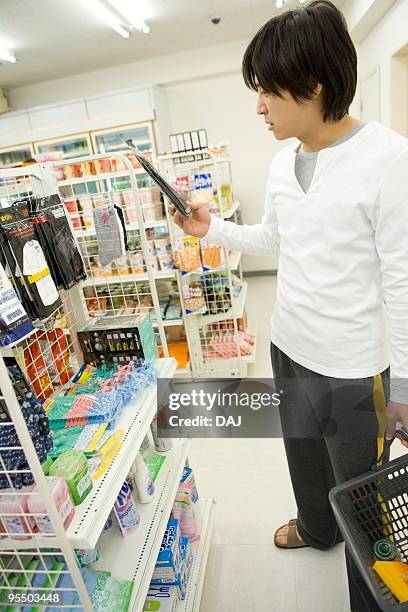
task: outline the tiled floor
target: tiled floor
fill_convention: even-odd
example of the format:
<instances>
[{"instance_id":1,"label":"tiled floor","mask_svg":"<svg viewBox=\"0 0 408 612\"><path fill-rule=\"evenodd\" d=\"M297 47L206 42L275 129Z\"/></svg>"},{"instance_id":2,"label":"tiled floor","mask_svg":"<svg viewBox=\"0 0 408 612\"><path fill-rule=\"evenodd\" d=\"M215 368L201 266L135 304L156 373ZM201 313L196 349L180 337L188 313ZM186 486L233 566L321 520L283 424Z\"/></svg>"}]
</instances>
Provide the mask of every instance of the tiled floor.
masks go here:
<instances>
[{"instance_id":1,"label":"tiled floor","mask_svg":"<svg viewBox=\"0 0 408 612\"><path fill-rule=\"evenodd\" d=\"M288 472L282 441L273 439L247 440L213 440L194 440L189 462L195 469L200 495L217 498L215 525L200 612L257 612L261 610L277 612L344 612L349 610L343 544L328 552L307 549L291 551L280 550L273 546L273 534L276 528L297 514ZM269 355L270 315L275 295L276 277L250 278L247 310L249 315L258 325L257 359L251 372L251 376L262 377L272 376Z\"/></svg>"}]
</instances>

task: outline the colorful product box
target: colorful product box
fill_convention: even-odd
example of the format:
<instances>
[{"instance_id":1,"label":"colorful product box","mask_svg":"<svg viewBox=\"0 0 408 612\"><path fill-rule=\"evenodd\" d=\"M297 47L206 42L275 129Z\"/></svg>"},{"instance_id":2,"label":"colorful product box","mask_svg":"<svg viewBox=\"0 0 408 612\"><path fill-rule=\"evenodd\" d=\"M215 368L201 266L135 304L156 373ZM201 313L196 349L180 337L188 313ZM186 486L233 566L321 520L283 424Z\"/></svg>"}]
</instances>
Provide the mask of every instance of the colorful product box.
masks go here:
<instances>
[{"instance_id":1,"label":"colorful product box","mask_svg":"<svg viewBox=\"0 0 408 612\"><path fill-rule=\"evenodd\" d=\"M147 361L154 361L157 357L157 345L150 315L145 315L105 319L88 322L77 334L86 363L97 363L114 362L116 357L125 355ZM124 357L115 361L125 361Z\"/></svg>"},{"instance_id":2,"label":"colorful product box","mask_svg":"<svg viewBox=\"0 0 408 612\"><path fill-rule=\"evenodd\" d=\"M180 550L179 546L180 538L180 528L178 519L171 518L168 522L158 557L156 563L152 578L152 584L164 584L174 582L177 578L180 567Z\"/></svg>"},{"instance_id":3,"label":"colorful product box","mask_svg":"<svg viewBox=\"0 0 408 612\"><path fill-rule=\"evenodd\" d=\"M196 503L198 499L198 495L194 475L192 468L186 466L183 471L182 478L181 476L179 488L181 488L189 490L191 494L191 502Z\"/></svg>"},{"instance_id":4,"label":"colorful product box","mask_svg":"<svg viewBox=\"0 0 408 612\"><path fill-rule=\"evenodd\" d=\"M191 190L196 189L194 190L203 189L208 189L212 188L212 183L211 174L209 173L202 173L198 174L195 174L192 178L192 183L190 186Z\"/></svg>"},{"instance_id":5,"label":"colorful product box","mask_svg":"<svg viewBox=\"0 0 408 612\"><path fill-rule=\"evenodd\" d=\"M180 599L184 600L186 596L188 583L194 559L192 549L188 538L180 538L180 553L181 567L178 576L177 580L176 585L178 589Z\"/></svg>"}]
</instances>

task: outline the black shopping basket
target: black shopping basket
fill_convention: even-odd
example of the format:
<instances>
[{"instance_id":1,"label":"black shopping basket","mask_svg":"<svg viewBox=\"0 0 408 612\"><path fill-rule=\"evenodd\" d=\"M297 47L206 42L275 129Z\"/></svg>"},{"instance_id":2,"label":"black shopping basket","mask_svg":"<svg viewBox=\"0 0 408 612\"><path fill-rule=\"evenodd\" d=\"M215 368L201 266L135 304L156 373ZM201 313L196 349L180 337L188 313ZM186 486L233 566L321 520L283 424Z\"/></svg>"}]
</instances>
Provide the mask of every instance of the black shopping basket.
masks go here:
<instances>
[{"instance_id":1,"label":"black shopping basket","mask_svg":"<svg viewBox=\"0 0 408 612\"><path fill-rule=\"evenodd\" d=\"M375 559L372 547L377 540L387 538L395 544L400 552L402 561L408 563L408 453L386 464L336 487L328 495L346 544L354 559L378 606L385 612L408 612L408 602L400 603L372 568Z\"/></svg>"}]
</instances>

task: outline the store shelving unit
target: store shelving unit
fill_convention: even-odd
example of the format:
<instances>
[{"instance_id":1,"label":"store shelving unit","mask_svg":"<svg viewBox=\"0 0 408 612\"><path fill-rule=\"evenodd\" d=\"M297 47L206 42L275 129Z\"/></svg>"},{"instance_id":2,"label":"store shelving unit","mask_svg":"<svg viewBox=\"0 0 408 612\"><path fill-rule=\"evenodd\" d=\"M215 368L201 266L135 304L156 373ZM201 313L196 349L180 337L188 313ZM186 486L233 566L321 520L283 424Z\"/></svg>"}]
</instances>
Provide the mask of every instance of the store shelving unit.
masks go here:
<instances>
[{"instance_id":1,"label":"store shelving unit","mask_svg":"<svg viewBox=\"0 0 408 612\"><path fill-rule=\"evenodd\" d=\"M103 286L120 283L122 284L131 283L148 280L148 274L147 273L126 275L121 274L119 275L102 277L95 277L89 278L83 282L83 287ZM172 270L165 270L163 271L154 271L153 275L155 279L175 279L175 272Z\"/></svg>"},{"instance_id":2,"label":"store shelving unit","mask_svg":"<svg viewBox=\"0 0 408 612\"><path fill-rule=\"evenodd\" d=\"M173 502L187 457L189 445L188 440L174 440L175 444L171 450L166 453L166 458L155 483L155 498L150 504L138 507L141 520L140 526L134 534L126 538L122 537L117 530L102 537L99 546L101 558L99 565L115 574L134 581L133 600L131 609L141 611L147 594L151 578Z\"/></svg>"},{"instance_id":3,"label":"store shelving unit","mask_svg":"<svg viewBox=\"0 0 408 612\"><path fill-rule=\"evenodd\" d=\"M25 568L29 560L38 559L41 570L48 575L51 586L53 574L49 564L55 561L55 555L63 562L62 574L71 580L71 585L58 588L42 586L40 590L50 594L69 595L72 591L79 596L81 603L79 609L91 612L93 608L74 555L74 548L93 548L97 543L100 550L99 568L111 571L116 578L134 580L132 605L129 609L142 611L154 566L183 468L186 464L189 444L188 440L175 440L173 448L165 454L166 458L156 480L156 494L154 502L140 508L141 523L135 534L126 539L114 531L100 535L120 488L126 477L157 410L156 386L152 385L144 389L124 408L115 424L115 430L124 430L121 447L103 475L94 482L93 489L76 509L75 517L66 532L54 503L12 385L0 349L0 399L8 411L10 422L0 424L0 428L11 425L15 427L21 444L17 449L24 452L53 528L53 533L46 537L31 533L26 539L0 538L0 598L15 589L11 578L16 574L27 579L29 583L17 588L25 592L30 591L31 573ZM37 328L55 331L58 321L65 319L64 342L56 356L50 342L41 348L43 357L53 354L55 360L65 359L65 372L68 377L83 361L76 338L76 330L88 317L81 289L74 287L61 295L62 305L48 320L39 323ZM56 185L50 167L35 166L27 173L16 171L0 177L4 198L7 193L11 204L15 194L28 192L38 195L46 195L56 192ZM147 276L161 347L165 357L157 360L155 366L159 377L171 379L176 369L175 360L167 357L167 348L153 274L148 268ZM204 514L203 541L198 549L194 567L199 580L195 578L191 588L200 593L208 548L208 503L203 501ZM49 362L45 369L37 373L34 381L25 371L33 386L47 371L49 386L42 391L61 389L61 370L57 370L54 362ZM137 207L137 189L134 177L129 167L129 178L136 195L136 207L141 234L141 244L148 263L149 257L141 212ZM22 367L26 368L21 359L29 348L31 343L29 337L12 350ZM13 489L13 495L20 499L23 492ZM20 505L20 514L28 521L25 509ZM0 472L5 473L5 464L0 459ZM7 514L2 510L0 516L4 519ZM2 446L1 452L11 449Z\"/></svg>"},{"instance_id":4,"label":"store shelving unit","mask_svg":"<svg viewBox=\"0 0 408 612\"><path fill-rule=\"evenodd\" d=\"M194 377L245 377L248 373L248 366L254 359L255 347L253 334L246 334L245 304L247 293L247 284L243 280L240 252L232 252L224 249L220 266L200 273L181 274L177 271L177 277L182 303L186 331L189 347L191 370ZM204 183L206 190L205 197L210 197L211 189L220 217L237 222L240 205L239 200L233 195L231 161L228 156L213 155L209 149L197 151L160 156L158 160L161 172L187 195L188 183L198 186L198 190ZM183 295L183 286L190 283L202 285L206 303L207 312L188 313ZM173 243L181 235L181 231L173 225L171 231ZM247 355L249 345L253 346L253 354ZM238 296L236 282L240 282Z\"/></svg>"}]
</instances>

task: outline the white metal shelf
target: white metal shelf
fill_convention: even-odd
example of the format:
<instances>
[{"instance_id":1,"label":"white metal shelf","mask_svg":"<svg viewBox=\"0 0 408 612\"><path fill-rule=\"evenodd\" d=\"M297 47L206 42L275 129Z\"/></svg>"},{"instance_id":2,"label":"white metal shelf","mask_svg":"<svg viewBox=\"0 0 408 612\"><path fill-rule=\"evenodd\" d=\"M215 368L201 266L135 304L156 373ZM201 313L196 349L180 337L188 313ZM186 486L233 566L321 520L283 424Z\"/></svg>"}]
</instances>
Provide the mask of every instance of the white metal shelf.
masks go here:
<instances>
[{"instance_id":1,"label":"white metal shelf","mask_svg":"<svg viewBox=\"0 0 408 612\"><path fill-rule=\"evenodd\" d=\"M176 608L176 612L199 612L207 565L214 521L215 505L215 500L205 498L201 500L201 537L197 547L194 544L194 560L191 571L185 600L179 602Z\"/></svg>"},{"instance_id":2,"label":"white metal shelf","mask_svg":"<svg viewBox=\"0 0 408 612\"><path fill-rule=\"evenodd\" d=\"M172 319L168 320L162 319L162 323L164 327L168 327L184 325L184 322L182 318L177 318L179 319ZM153 327L158 327L158 323L157 322L153 322Z\"/></svg>"},{"instance_id":3,"label":"white metal shelf","mask_svg":"<svg viewBox=\"0 0 408 612\"><path fill-rule=\"evenodd\" d=\"M92 286L102 286L110 284L114 284L120 282L122 283L140 281L148 281L148 273L141 273L143 274L123 275L119 275L103 277L89 277L85 280L81 282L83 287ZM165 270L163 271L157 271L153 272L154 278L159 279L175 278L175 270Z\"/></svg>"},{"instance_id":4,"label":"white metal shelf","mask_svg":"<svg viewBox=\"0 0 408 612\"><path fill-rule=\"evenodd\" d=\"M155 483L156 492L154 500L149 504L138 504L138 509L141 519L140 526L134 534L123 537L117 529L102 536L98 544L98 549L100 553L99 568L109 571L118 578L132 580L134 584L130 609L136 612L142 611L161 544L186 460L190 441L174 439L174 447L165 454L166 459L161 468Z\"/></svg>"},{"instance_id":5,"label":"white metal shelf","mask_svg":"<svg viewBox=\"0 0 408 612\"><path fill-rule=\"evenodd\" d=\"M197 318L197 323L200 327L206 325L224 320L235 318L241 318L244 311L248 286L247 282L243 281L241 284L241 288L238 297L233 297L231 307L225 312L221 312L214 314L209 314L195 315ZM188 316L194 316L193 314Z\"/></svg>"},{"instance_id":6,"label":"white metal shelf","mask_svg":"<svg viewBox=\"0 0 408 612\"><path fill-rule=\"evenodd\" d=\"M174 378L179 378L190 377L191 375L191 370L190 361L186 364L188 365L184 368L177 368L177 369L174 375Z\"/></svg>"},{"instance_id":7,"label":"white metal shelf","mask_svg":"<svg viewBox=\"0 0 408 612\"><path fill-rule=\"evenodd\" d=\"M165 226L167 225L167 218L162 218L164 219L147 221L144 224L144 228L148 229ZM76 229L75 227L75 234L77 238L80 238L88 236L95 236L96 234L95 230L91 228L89 229L82 229L84 228ZM135 230L139 230L139 225L136 223L130 223L125 225L127 231Z\"/></svg>"},{"instance_id":8,"label":"white metal shelf","mask_svg":"<svg viewBox=\"0 0 408 612\"><path fill-rule=\"evenodd\" d=\"M236 213L240 206L240 202L237 200L235 200L232 207L223 212L221 212L221 217L225 219L229 219L230 218Z\"/></svg>"},{"instance_id":9,"label":"white metal shelf","mask_svg":"<svg viewBox=\"0 0 408 612\"><path fill-rule=\"evenodd\" d=\"M58 187L69 186L75 184L81 184L89 182L99 182L97 181L112 179L129 176L129 171L125 171L111 172L95 174L96 175L86 175L79 177L57 181ZM135 175L143 174L147 174L144 169L140 168L141 169L134 169L133 171ZM75 163L75 160L72 162Z\"/></svg>"},{"instance_id":10,"label":"white metal shelf","mask_svg":"<svg viewBox=\"0 0 408 612\"><path fill-rule=\"evenodd\" d=\"M89 549L95 547L109 514L113 506L119 490L127 475L151 423L157 408L157 385L152 385L140 394L124 408L116 424L115 429L124 429L125 433L121 447L117 455L103 476L94 482L93 489L81 504L75 508L75 516L66 533L68 539L73 547ZM0 540L0 549L30 549L34 547L52 547L54 538L34 537L29 540ZM172 378L176 369L177 363L173 358L157 359L156 366L159 378Z\"/></svg>"}]
</instances>

